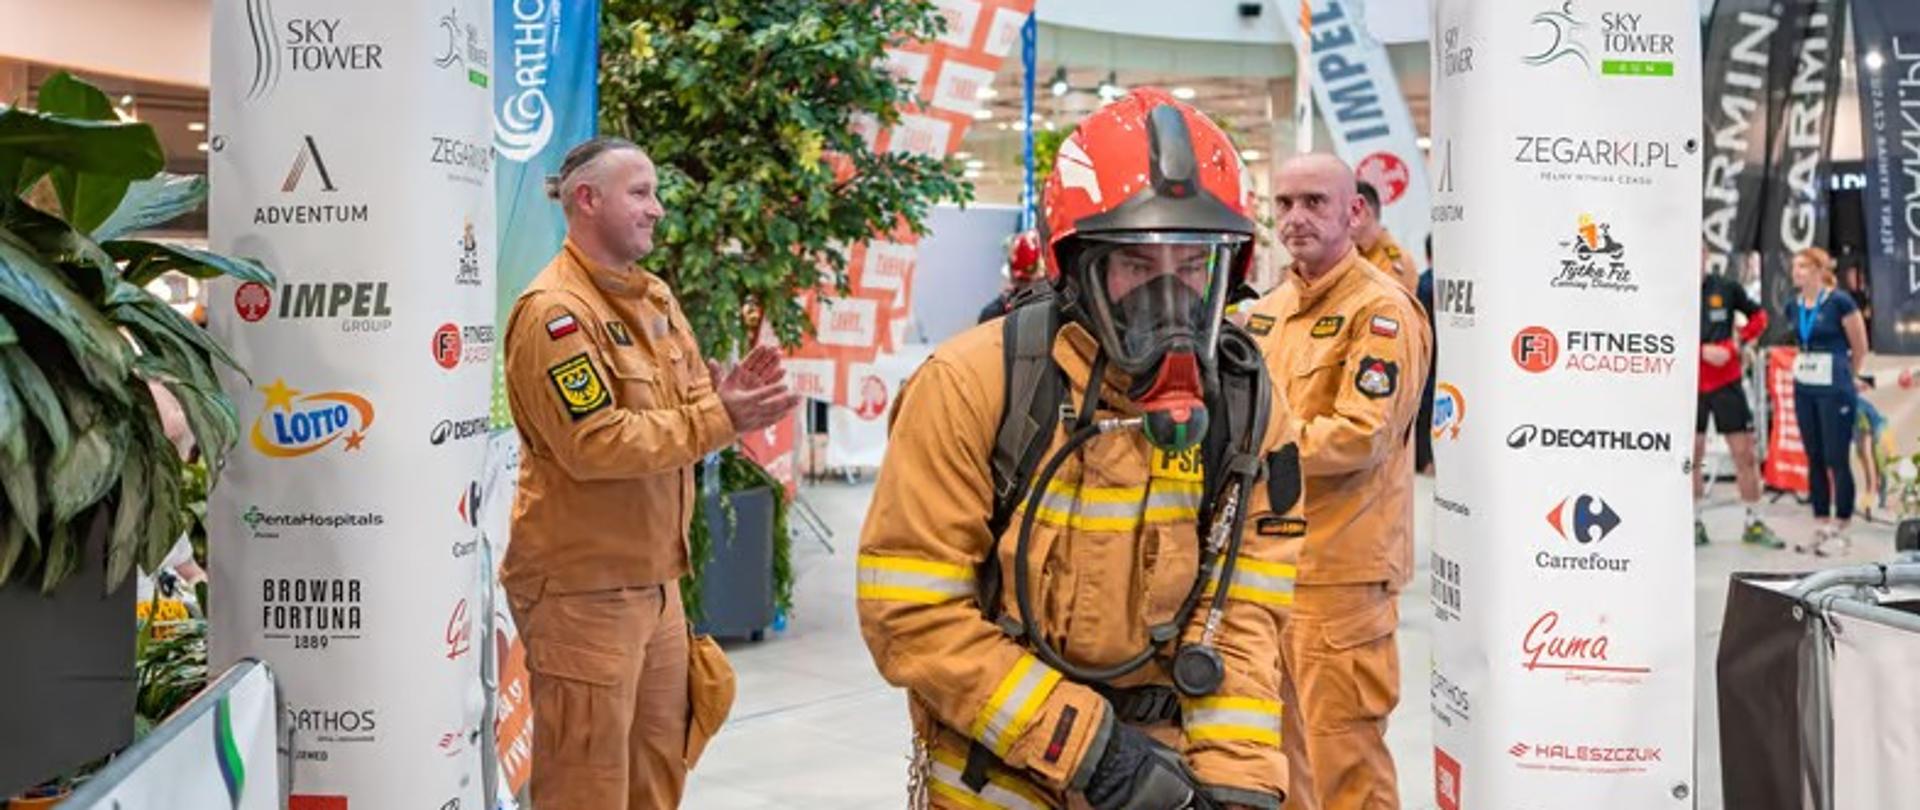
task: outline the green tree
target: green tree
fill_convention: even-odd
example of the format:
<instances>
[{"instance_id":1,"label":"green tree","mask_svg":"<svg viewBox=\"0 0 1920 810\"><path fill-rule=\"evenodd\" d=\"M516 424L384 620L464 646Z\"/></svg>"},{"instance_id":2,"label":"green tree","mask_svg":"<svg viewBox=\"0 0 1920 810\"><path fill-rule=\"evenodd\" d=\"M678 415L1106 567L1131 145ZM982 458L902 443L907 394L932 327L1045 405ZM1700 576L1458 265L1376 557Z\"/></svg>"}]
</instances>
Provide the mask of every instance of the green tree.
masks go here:
<instances>
[{"instance_id":1,"label":"green tree","mask_svg":"<svg viewBox=\"0 0 1920 810\"><path fill-rule=\"evenodd\" d=\"M656 232L656 248L643 264L672 284L707 355L720 358L751 342L764 317L784 345L795 346L813 328L797 296L824 284L846 288L848 246L901 224L922 235L928 210L938 201L970 202L972 190L952 161L872 151L854 131L857 116L869 116L885 128L899 120L898 105L911 100L911 88L884 68L885 49L893 43L939 36L945 22L926 0L823 2L816 0L605 0L602 19L601 129L641 143L658 164L667 216ZM853 173L835 172L835 154L849 162Z\"/></svg>"}]
</instances>

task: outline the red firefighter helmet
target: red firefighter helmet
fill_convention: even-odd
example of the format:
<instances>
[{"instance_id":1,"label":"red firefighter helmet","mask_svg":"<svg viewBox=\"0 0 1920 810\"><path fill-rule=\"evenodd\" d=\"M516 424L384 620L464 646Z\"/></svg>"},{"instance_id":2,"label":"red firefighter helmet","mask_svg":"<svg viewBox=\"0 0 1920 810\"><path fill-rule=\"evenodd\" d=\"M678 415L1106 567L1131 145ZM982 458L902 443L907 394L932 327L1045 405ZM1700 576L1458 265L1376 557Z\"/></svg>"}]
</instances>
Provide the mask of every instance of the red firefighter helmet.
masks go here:
<instances>
[{"instance_id":1,"label":"red firefighter helmet","mask_svg":"<svg viewBox=\"0 0 1920 810\"><path fill-rule=\"evenodd\" d=\"M1044 272L1041 263L1041 243L1037 231L1030 229L1014 235L1008 244L1007 271L1010 280L1017 284L1023 284L1041 278Z\"/></svg>"},{"instance_id":2,"label":"red firefighter helmet","mask_svg":"<svg viewBox=\"0 0 1920 810\"><path fill-rule=\"evenodd\" d=\"M1158 88L1140 88L1092 113L1062 145L1043 194L1043 232L1050 266L1057 277L1067 317L1085 325L1120 369L1137 376L1151 371L1168 351L1193 354L1202 364L1211 364L1225 298L1247 276L1256 226L1249 213L1248 177L1236 147L1222 130L1202 114ZM1156 265L1177 265L1179 284L1168 281L1148 290L1124 282Z\"/></svg>"}]
</instances>

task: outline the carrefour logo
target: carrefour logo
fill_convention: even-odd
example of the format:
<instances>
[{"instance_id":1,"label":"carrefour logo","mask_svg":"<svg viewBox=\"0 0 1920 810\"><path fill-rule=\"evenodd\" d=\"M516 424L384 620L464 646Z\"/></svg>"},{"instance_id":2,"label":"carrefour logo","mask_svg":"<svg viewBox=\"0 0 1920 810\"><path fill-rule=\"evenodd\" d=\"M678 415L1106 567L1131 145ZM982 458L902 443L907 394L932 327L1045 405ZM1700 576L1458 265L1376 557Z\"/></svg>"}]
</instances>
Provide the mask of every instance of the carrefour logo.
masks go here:
<instances>
[{"instance_id":1,"label":"carrefour logo","mask_svg":"<svg viewBox=\"0 0 1920 810\"><path fill-rule=\"evenodd\" d=\"M261 389L266 396L265 403L252 428L251 439L254 449L271 458L294 458L316 453L338 442L345 453L360 449L374 420L374 407L365 397L346 391L307 393L288 387L282 378Z\"/></svg>"},{"instance_id":2,"label":"carrefour logo","mask_svg":"<svg viewBox=\"0 0 1920 810\"><path fill-rule=\"evenodd\" d=\"M513 69L500 71L505 97L500 103L495 122L495 142L501 156L514 162L525 162L544 150L551 139L555 125L553 112L545 91L560 3L547 0L517 0L512 4L511 40Z\"/></svg>"}]
</instances>

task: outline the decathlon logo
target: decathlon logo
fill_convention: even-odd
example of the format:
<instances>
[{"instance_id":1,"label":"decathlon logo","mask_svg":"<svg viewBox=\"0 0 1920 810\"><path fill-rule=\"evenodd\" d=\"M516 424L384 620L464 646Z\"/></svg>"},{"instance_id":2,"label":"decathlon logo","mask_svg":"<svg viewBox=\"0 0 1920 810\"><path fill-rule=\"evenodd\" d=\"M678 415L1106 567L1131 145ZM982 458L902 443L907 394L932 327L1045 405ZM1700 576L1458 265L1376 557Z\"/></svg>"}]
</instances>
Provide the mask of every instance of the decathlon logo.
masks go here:
<instances>
[{"instance_id":1,"label":"decathlon logo","mask_svg":"<svg viewBox=\"0 0 1920 810\"><path fill-rule=\"evenodd\" d=\"M545 92L554 38L555 23L561 4L556 0L518 0L512 4L514 39L511 71L503 70L500 80L508 85L505 101L501 103L495 121L495 140L501 155L509 160L524 163L544 150L552 138L555 124L553 112Z\"/></svg>"},{"instance_id":2,"label":"decathlon logo","mask_svg":"<svg viewBox=\"0 0 1920 810\"><path fill-rule=\"evenodd\" d=\"M345 452L359 451L374 420L374 407L364 396L344 391L330 391L307 394L287 386L282 378L261 389L266 398L262 411L254 423L251 433L251 442L255 449L269 458L284 459L311 455L339 442Z\"/></svg>"}]
</instances>

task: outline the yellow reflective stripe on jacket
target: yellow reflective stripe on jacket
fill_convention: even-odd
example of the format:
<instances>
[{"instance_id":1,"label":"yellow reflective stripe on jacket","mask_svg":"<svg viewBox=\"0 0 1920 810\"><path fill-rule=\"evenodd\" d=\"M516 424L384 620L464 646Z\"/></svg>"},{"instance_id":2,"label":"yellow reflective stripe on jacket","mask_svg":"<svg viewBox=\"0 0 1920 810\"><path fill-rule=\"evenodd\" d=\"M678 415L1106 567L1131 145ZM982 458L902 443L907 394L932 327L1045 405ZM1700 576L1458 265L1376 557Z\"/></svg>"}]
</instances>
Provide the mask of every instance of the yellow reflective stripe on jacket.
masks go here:
<instances>
[{"instance_id":1,"label":"yellow reflective stripe on jacket","mask_svg":"<svg viewBox=\"0 0 1920 810\"><path fill-rule=\"evenodd\" d=\"M940 749L934 753L931 771L933 779L930 789L943 797L971 810L1047 810L1048 803L1030 788L1003 771L990 768L988 772L988 782L978 794L963 783L964 759Z\"/></svg>"},{"instance_id":2,"label":"yellow reflective stripe on jacket","mask_svg":"<svg viewBox=\"0 0 1920 810\"><path fill-rule=\"evenodd\" d=\"M925 604L936 604L972 597L975 592L974 573L970 567L919 559L862 554L857 559L857 598L867 600L911 602Z\"/></svg>"},{"instance_id":3,"label":"yellow reflective stripe on jacket","mask_svg":"<svg viewBox=\"0 0 1920 810\"><path fill-rule=\"evenodd\" d=\"M1294 591L1297 569L1292 565L1247 559L1243 556L1237 561L1232 585L1228 593L1228 598L1269 605L1288 606L1294 602ZM1217 589L1221 570L1216 568L1204 594L1210 596Z\"/></svg>"},{"instance_id":4,"label":"yellow reflective stripe on jacket","mask_svg":"<svg viewBox=\"0 0 1920 810\"><path fill-rule=\"evenodd\" d=\"M984 744L1002 758L1026 730L1041 706L1061 679L1061 674L1024 653L1003 678L976 718L970 731L970 736Z\"/></svg>"},{"instance_id":5,"label":"yellow reflective stripe on jacket","mask_svg":"<svg viewBox=\"0 0 1920 810\"><path fill-rule=\"evenodd\" d=\"M1035 516L1037 522L1084 531L1132 531L1147 523L1167 523L1190 522L1196 519L1203 493L1201 483L1156 478L1152 486L1110 488L1078 487L1070 483L1051 481L1040 501Z\"/></svg>"},{"instance_id":6,"label":"yellow reflective stripe on jacket","mask_svg":"<svg viewBox=\"0 0 1920 810\"><path fill-rule=\"evenodd\" d=\"M1240 697L1212 697L1183 702L1182 721L1183 730L1190 741L1248 741L1278 747L1281 741L1281 704L1277 701Z\"/></svg>"}]
</instances>

